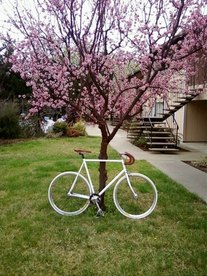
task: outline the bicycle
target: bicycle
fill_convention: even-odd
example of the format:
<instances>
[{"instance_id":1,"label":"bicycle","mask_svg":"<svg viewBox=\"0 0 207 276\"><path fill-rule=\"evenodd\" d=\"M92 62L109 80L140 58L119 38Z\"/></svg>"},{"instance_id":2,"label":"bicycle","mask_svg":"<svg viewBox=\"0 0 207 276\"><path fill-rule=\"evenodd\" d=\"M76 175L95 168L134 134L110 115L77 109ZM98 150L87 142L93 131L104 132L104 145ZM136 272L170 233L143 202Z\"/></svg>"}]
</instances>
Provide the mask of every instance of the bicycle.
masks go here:
<instances>
[{"instance_id":1,"label":"bicycle","mask_svg":"<svg viewBox=\"0 0 207 276\"><path fill-rule=\"evenodd\" d=\"M135 159L130 153L123 153L120 160L100 159L85 159L85 153L92 153L87 150L75 149L75 152L82 156L82 163L78 172L68 171L58 174L50 183L48 191L48 199L53 209L60 214L69 216L78 215L85 211L91 203L97 207L97 216L104 215L104 213L99 205L102 194L116 182L113 192L113 200L116 207L120 213L129 218L136 219L146 218L155 209L158 199L158 195L156 187L152 180L143 174L137 173L129 173L126 166L134 163ZM90 162L109 162L120 163L123 169L98 193L95 192L87 164ZM84 167L87 176L86 177L81 174Z\"/></svg>"}]
</instances>

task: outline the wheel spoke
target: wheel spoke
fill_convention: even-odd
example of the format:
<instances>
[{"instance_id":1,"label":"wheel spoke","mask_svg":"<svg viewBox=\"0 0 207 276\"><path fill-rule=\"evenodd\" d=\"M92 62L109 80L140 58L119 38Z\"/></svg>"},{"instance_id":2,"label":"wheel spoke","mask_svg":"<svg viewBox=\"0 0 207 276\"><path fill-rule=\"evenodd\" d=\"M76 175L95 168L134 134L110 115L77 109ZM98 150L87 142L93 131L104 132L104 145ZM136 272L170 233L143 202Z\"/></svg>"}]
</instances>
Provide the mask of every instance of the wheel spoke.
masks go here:
<instances>
[{"instance_id":1,"label":"wheel spoke","mask_svg":"<svg viewBox=\"0 0 207 276\"><path fill-rule=\"evenodd\" d=\"M126 177L123 177L116 185L114 191L114 202L118 210L124 215L128 217L136 219L143 218L149 215L154 209L156 205L157 201L157 191L155 186L153 182L147 177L141 174L129 174L129 178L133 191L133 193L129 187Z\"/></svg>"},{"instance_id":2,"label":"wheel spoke","mask_svg":"<svg viewBox=\"0 0 207 276\"><path fill-rule=\"evenodd\" d=\"M55 177L51 183L48 191L48 195L49 201L54 210L59 213L63 215L76 215L81 213L88 207L89 203L90 188L88 183L83 176L79 175L77 179L74 187L72 193L76 194L76 196L71 196L67 193L70 191L72 183L73 183L77 176L77 173L73 172L65 172Z\"/></svg>"}]
</instances>

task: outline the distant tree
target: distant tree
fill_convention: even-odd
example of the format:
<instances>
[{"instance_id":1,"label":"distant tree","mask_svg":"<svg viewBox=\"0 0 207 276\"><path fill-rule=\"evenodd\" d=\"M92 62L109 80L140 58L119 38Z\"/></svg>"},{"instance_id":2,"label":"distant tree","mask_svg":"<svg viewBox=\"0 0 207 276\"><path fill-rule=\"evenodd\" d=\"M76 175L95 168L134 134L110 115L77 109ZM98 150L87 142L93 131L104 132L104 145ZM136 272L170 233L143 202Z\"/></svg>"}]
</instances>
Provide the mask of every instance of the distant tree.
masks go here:
<instances>
[{"instance_id":1,"label":"distant tree","mask_svg":"<svg viewBox=\"0 0 207 276\"><path fill-rule=\"evenodd\" d=\"M26 95L29 99L32 90L31 87L26 86L26 81L21 78L19 73L15 72L11 69L12 65L10 61L9 60L13 52L12 44L11 40L5 39L7 40L1 41L3 42L1 47L0 48L0 100L9 101L19 100L21 96L26 97Z\"/></svg>"},{"instance_id":2,"label":"distant tree","mask_svg":"<svg viewBox=\"0 0 207 276\"><path fill-rule=\"evenodd\" d=\"M106 0L36 0L36 15L28 10L19 8L17 0L15 7L15 14L9 21L21 32L22 40L14 44L15 49L11 60L13 64L13 70L20 73L21 77L27 81L27 85L32 87L32 93L30 114L36 113L47 107L54 108L73 107L80 115L87 114L93 122L98 124L102 135L99 159L108 159L107 149L109 144L125 120L138 115L144 103L149 99L168 92L174 84L171 80L171 76L176 72L183 70L190 76L194 73L189 62L196 59L196 53L202 49L204 53L207 48L207 31L206 0L144 0L140 1ZM110 132L105 119L114 111L121 119L116 127ZM100 189L104 187L107 176L105 163L100 163ZM102 198L102 208L105 200Z\"/></svg>"}]
</instances>

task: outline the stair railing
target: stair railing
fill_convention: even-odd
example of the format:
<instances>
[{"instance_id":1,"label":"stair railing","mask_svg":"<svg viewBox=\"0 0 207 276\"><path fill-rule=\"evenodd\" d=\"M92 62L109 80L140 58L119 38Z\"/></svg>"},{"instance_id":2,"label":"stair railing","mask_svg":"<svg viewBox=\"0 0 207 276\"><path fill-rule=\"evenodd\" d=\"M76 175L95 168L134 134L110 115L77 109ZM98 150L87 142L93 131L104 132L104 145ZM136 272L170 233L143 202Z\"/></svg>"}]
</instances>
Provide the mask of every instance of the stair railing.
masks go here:
<instances>
[{"instance_id":1,"label":"stair railing","mask_svg":"<svg viewBox=\"0 0 207 276\"><path fill-rule=\"evenodd\" d=\"M178 138L179 126L177 122L175 117L175 113L174 113L171 115L165 120L170 130L173 137L174 137L176 146L178 146ZM170 109L170 106L168 102L165 102L167 106L168 109ZM171 124L168 119L171 118L172 118Z\"/></svg>"},{"instance_id":2,"label":"stair railing","mask_svg":"<svg viewBox=\"0 0 207 276\"><path fill-rule=\"evenodd\" d=\"M150 144L151 149L152 147L152 137L153 125L151 120L149 116L148 120L149 118L150 128L150 134L148 133Z\"/></svg>"}]
</instances>

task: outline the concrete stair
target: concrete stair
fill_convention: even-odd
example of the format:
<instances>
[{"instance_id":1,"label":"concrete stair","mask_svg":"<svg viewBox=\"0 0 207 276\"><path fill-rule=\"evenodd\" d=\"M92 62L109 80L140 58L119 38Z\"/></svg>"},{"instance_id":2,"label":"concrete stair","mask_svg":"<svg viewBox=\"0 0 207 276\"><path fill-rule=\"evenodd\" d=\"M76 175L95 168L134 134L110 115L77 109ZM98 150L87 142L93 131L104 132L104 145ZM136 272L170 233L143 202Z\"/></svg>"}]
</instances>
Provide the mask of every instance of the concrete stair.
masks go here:
<instances>
[{"instance_id":1,"label":"concrete stair","mask_svg":"<svg viewBox=\"0 0 207 276\"><path fill-rule=\"evenodd\" d=\"M149 151L171 152L179 151L178 144L178 136L177 138L178 126L176 122L175 127L171 128L167 126L166 119L173 115L177 111L185 105L194 99L200 92L196 93L195 91L191 94L178 97L177 100L173 101L168 107L163 110L163 113L160 113L161 117L143 117L137 120L132 122L129 127L127 136L129 140L134 141L142 137L142 143L144 139Z\"/></svg>"},{"instance_id":2,"label":"concrete stair","mask_svg":"<svg viewBox=\"0 0 207 276\"><path fill-rule=\"evenodd\" d=\"M138 140L141 136L142 142L144 141L147 146L148 150L155 151L176 151L178 150L177 145L177 143L171 129L167 127L165 122L162 122L158 120L154 120L154 118L144 118L146 119L141 119L132 123L131 124L128 130L128 134L127 136L130 141Z\"/></svg>"}]
</instances>

